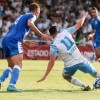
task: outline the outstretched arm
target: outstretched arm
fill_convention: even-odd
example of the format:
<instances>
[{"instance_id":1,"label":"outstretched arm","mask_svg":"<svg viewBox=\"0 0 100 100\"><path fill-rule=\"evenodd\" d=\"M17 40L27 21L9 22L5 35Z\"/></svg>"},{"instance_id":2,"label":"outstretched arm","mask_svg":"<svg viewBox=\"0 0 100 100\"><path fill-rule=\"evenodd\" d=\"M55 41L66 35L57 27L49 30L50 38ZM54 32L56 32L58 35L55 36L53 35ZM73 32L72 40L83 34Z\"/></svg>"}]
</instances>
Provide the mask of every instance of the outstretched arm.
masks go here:
<instances>
[{"instance_id":1,"label":"outstretched arm","mask_svg":"<svg viewBox=\"0 0 100 100\"><path fill-rule=\"evenodd\" d=\"M81 27L82 27L83 24L88 14L88 12L85 12L82 18L77 22L75 26L76 30L77 30Z\"/></svg>"},{"instance_id":2,"label":"outstretched arm","mask_svg":"<svg viewBox=\"0 0 100 100\"><path fill-rule=\"evenodd\" d=\"M71 34L75 33L83 24L87 15L88 15L88 12L85 12L83 16L74 26L67 28L67 31Z\"/></svg>"},{"instance_id":3,"label":"outstretched arm","mask_svg":"<svg viewBox=\"0 0 100 100\"><path fill-rule=\"evenodd\" d=\"M44 81L52 69L54 65L55 61L57 57L56 55L51 55L50 57L50 61L49 61L47 69L44 75L41 79L36 82L39 82Z\"/></svg>"},{"instance_id":4,"label":"outstretched arm","mask_svg":"<svg viewBox=\"0 0 100 100\"><path fill-rule=\"evenodd\" d=\"M44 34L38 30L38 28L34 25L36 24L32 23L32 22L29 18L27 25L31 28L29 29L33 31L41 37L46 40L50 40L53 39L49 36L45 34Z\"/></svg>"}]
</instances>

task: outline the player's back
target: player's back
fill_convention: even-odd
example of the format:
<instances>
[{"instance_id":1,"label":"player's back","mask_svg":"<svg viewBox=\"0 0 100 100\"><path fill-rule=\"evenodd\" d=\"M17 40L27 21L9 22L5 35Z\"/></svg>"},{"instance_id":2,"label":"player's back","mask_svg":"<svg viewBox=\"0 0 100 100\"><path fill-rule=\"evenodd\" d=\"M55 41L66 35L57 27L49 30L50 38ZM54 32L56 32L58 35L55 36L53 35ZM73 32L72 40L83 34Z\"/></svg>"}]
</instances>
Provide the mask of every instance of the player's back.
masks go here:
<instances>
[{"instance_id":1,"label":"player's back","mask_svg":"<svg viewBox=\"0 0 100 100\"><path fill-rule=\"evenodd\" d=\"M64 30L64 31L58 34L57 35L54 40L53 44L51 45L55 45L58 49L58 54L64 62L65 65L68 66L72 66L79 63L83 62L85 60L83 56L81 54L75 43L75 42L70 33L66 30Z\"/></svg>"},{"instance_id":2,"label":"player's back","mask_svg":"<svg viewBox=\"0 0 100 100\"><path fill-rule=\"evenodd\" d=\"M31 13L27 13L27 14L20 15L15 21L14 23L7 34L6 35L5 37L12 39L14 39L18 41L22 42L22 41L25 35L26 36L29 32L30 30L28 26L27 27L27 23L28 19L35 18L36 20L36 16Z\"/></svg>"}]
</instances>

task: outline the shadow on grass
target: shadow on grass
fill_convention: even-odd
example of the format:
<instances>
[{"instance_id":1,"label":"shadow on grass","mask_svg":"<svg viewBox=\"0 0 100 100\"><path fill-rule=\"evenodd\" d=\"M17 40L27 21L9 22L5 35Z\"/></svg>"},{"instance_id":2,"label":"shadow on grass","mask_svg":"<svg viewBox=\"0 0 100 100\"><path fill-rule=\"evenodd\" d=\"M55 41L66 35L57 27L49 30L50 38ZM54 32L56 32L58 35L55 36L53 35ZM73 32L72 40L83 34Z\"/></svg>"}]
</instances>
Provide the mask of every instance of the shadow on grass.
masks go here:
<instances>
[{"instance_id":1,"label":"shadow on grass","mask_svg":"<svg viewBox=\"0 0 100 100\"><path fill-rule=\"evenodd\" d=\"M10 92L4 91L0 91L0 93L19 93L32 92L45 92L43 93L52 92L66 92L73 93L77 93L90 92L88 91L82 91L81 89L79 90L66 90L54 89L31 89L27 90L22 90L22 92Z\"/></svg>"},{"instance_id":2,"label":"shadow on grass","mask_svg":"<svg viewBox=\"0 0 100 100\"><path fill-rule=\"evenodd\" d=\"M31 89L29 90L23 90L23 92L69 92L73 93L72 92L74 93L85 92L80 89L81 90L66 90L54 89Z\"/></svg>"}]
</instances>

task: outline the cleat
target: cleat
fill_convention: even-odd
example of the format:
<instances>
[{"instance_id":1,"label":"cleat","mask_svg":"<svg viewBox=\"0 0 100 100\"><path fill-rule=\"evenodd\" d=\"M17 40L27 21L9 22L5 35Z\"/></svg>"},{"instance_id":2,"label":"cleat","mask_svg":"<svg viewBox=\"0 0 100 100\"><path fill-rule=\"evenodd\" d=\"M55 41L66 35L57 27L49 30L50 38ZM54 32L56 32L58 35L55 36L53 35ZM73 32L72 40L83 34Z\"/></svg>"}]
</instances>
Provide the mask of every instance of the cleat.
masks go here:
<instances>
[{"instance_id":1,"label":"cleat","mask_svg":"<svg viewBox=\"0 0 100 100\"><path fill-rule=\"evenodd\" d=\"M90 86L87 86L87 87L82 90L84 91L91 91L92 90Z\"/></svg>"},{"instance_id":2,"label":"cleat","mask_svg":"<svg viewBox=\"0 0 100 100\"><path fill-rule=\"evenodd\" d=\"M13 85L9 85L7 88L7 91L10 92L21 92L23 91L19 89L15 89L17 88Z\"/></svg>"}]
</instances>

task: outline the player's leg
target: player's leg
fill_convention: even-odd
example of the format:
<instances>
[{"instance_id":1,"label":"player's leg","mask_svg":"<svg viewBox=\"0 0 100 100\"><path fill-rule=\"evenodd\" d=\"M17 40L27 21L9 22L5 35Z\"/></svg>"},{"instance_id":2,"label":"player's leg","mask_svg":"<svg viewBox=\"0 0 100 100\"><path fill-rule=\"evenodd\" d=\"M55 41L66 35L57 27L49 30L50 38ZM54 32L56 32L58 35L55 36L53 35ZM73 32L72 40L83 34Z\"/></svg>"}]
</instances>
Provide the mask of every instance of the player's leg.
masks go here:
<instances>
[{"instance_id":1,"label":"player's leg","mask_svg":"<svg viewBox=\"0 0 100 100\"><path fill-rule=\"evenodd\" d=\"M21 66L22 68L22 64L23 54L18 54L16 55L15 55L11 57L11 61L14 63L14 67L13 67L10 81L8 86L7 91L16 91L16 92L20 90L16 89L14 85L15 85L19 77Z\"/></svg>"},{"instance_id":2,"label":"player's leg","mask_svg":"<svg viewBox=\"0 0 100 100\"><path fill-rule=\"evenodd\" d=\"M100 71L97 72L96 70L89 61L85 61L83 65L82 63L80 70L85 73L88 73L92 76L96 78L100 78Z\"/></svg>"},{"instance_id":3,"label":"player's leg","mask_svg":"<svg viewBox=\"0 0 100 100\"><path fill-rule=\"evenodd\" d=\"M95 48L95 53L97 58L100 58L100 49L99 48Z\"/></svg>"},{"instance_id":4,"label":"player's leg","mask_svg":"<svg viewBox=\"0 0 100 100\"><path fill-rule=\"evenodd\" d=\"M100 49L99 48L95 48L96 58L97 56L99 63L100 61Z\"/></svg>"},{"instance_id":5,"label":"player's leg","mask_svg":"<svg viewBox=\"0 0 100 100\"><path fill-rule=\"evenodd\" d=\"M8 61L8 67L5 69L0 77L0 89L1 87L1 82L2 84L5 80L6 79L7 79L12 70L12 68L11 68L13 65L10 60L11 59L6 60ZM4 54L5 52L5 58L9 58L10 54L10 51L6 43L7 43L5 39L3 39L2 43Z\"/></svg>"},{"instance_id":6,"label":"player's leg","mask_svg":"<svg viewBox=\"0 0 100 100\"><path fill-rule=\"evenodd\" d=\"M63 74L62 73L63 78L72 84L78 86L85 88L83 89L87 88L87 85L82 82L78 79L72 76L75 74L75 73L80 67L78 64L71 67L66 68L68 67L64 67Z\"/></svg>"}]
</instances>

